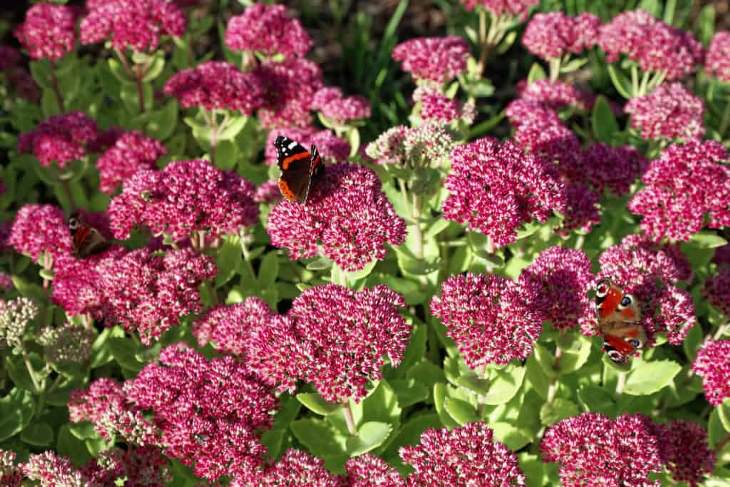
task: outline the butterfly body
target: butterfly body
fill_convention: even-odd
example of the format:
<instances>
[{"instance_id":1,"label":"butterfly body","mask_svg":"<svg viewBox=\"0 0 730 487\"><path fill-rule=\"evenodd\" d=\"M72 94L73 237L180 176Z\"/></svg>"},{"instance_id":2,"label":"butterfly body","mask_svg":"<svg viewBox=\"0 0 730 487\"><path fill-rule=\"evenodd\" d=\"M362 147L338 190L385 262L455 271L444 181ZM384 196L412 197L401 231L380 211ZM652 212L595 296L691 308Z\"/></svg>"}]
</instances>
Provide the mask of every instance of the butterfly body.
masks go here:
<instances>
[{"instance_id":1,"label":"butterfly body","mask_svg":"<svg viewBox=\"0 0 730 487\"><path fill-rule=\"evenodd\" d=\"M287 137L279 135L274 143L277 151L278 166L282 170L278 183L281 193L287 200L300 202L306 204L313 177L323 169L322 159L315 146L311 145L311 151L307 150L300 144Z\"/></svg>"},{"instance_id":2,"label":"butterfly body","mask_svg":"<svg viewBox=\"0 0 730 487\"><path fill-rule=\"evenodd\" d=\"M74 252L77 257L87 257L104 250L109 247L109 242L97 229L86 223L80 213L76 212L68 218L68 226L72 236Z\"/></svg>"},{"instance_id":3,"label":"butterfly body","mask_svg":"<svg viewBox=\"0 0 730 487\"><path fill-rule=\"evenodd\" d=\"M598 316L599 328L604 340L603 349L611 360L620 364L627 362L629 358L642 348L646 340L644 329L640 324L641 312L638 302L635 297L627 293L607 279L602 279L596 287L596 305Z\"/></svg>"}]
</instances>

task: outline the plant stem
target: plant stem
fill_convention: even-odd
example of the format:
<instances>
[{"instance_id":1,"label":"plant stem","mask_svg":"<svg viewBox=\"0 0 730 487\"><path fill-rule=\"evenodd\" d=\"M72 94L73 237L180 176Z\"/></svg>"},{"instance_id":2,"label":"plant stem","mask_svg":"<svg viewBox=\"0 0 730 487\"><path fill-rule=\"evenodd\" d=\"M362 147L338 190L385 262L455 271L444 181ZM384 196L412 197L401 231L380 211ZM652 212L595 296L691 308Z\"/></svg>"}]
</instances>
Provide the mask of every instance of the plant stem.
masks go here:
<instances>
[{"instance_id":1,"label":"plant stem","mask_svg":"<svg viewBox=\"0 0 730 487\"><path fill-rule=\"evenodd\" d=\"M251 263L250 252L249 254L248 243L246 240L247 236L248 235L242 234L240 238L240 243L245 262L250 273L252 279L256 279L256 274Z\"/></svg>"},{"instance_id":2,"label":"plant stem","mask_svg":"<svg viewBox=\"0 0 730 487\"><path fill-rule=\"evenodd\" d=\"M549 62L549 75L550 81L554 82L558 80L560 72L561 62L561 57L551 58Z\"/></svg>"},{"instance_id":3,"label":"plant stem","mask_svg":"<svg viewBox=\"0 0 730 487\"><path fill-rule=\"evenodd\" d=\"M416 240L415 256L419 259L423 259L424 255L424 248L423 235L420 222L421 210L421 199L415 192L413 195L412 216L414 223L414 236Z\"/></svg>"},{"instance_id":4,"label":"plant stem","mask_svg":"<svg viewBox=\"0 0 730 487\"><path fill-rule=\"evenodd\" d=\"M217 140L219 128L217 122L215 113L210 113L204 109L202 111L206 120L206 122L211 130L210 139L210 153L211 163L215 165L215 159Z\"/></svg>"},{"instance_id":5,"label":"plant stem","mask_svg":"<svg viewBox=\"0 0 730 487\"><path fill-rule=\"evenodd\" d=\"M60 114L65 112L65 106L63 96L60 89L60 85L56 73L56 64L52 62L50 74L52 88L58 105Z\"/></svg>"},{"instance_id":6,"label":"plant stem","mask_svg":"<svg viewBox=\"0 0 730 487\"><path fill-rule=\"evenodd\" d=\"M347 427L348 431L351 435L356 436L357 434L357 428L355 424L353 413L351 407L350 401L348 398L343 404L343 409L345 420Z\"/></svg>"},{"instance_id":7,"label":"plant stem","mask_svg":"<svg viewBox=\"0 0 730 487\"><path fill-rule=\"evenodd\" d=\"M72 212L78 208L72 193L68 180L61 178L59 178L61 188L68 199L69 204L71 212Z\"/></svg>"},{"instance_id":8,"label":"plant stem","mask_svg":"<svg viewBox=\"0 0 730 487\"><path fill-rule=\"evenodd\" d=\"M638 96L639 88L638 71L638 67L634 64L632 62L631 69L632 92L632 96Z\"/></svg>"},{"instance_id":9,"label":"plant stem","mask_svg":"<svg viewBox=\"0 0 730 487\"><path fill-rule=\"evenodd\" d=\"M143 81L142 81L144 74L141 66L137 65L134 70L135 74L135 81L137 92L139 105L139 109L140 113L145 113L145 102Z\"/></svg>"},{"instance_id":10,"label":"plant stem","mask_svg":"<svg viewBox=\"0 0 730 487\"><path fill-rule=\"evenodd\" d=\"M618 399L623 393L625 386L626 382L627 374L626 372L621 372L618 376L615 391L615 398Z\"/></svg>"},{"instance_id":11,"label":"plant stem","mask_svg":"<svg viewBox=\"0 0 730 487\"><path fill-rule=\"evenodd\" d=\"M32 366L28 357L27 352L23 351L22 355L23 357L24 363L26 367L30 377L33 384L34 389L36 393L41 393L41 386L37 379L35 371Z\"/></svg>"},{"instance_id":12,"label":"plant stem","mask_svg":"<svg viewBox=\"0 0 730 487\"><path fill-rule=\"evenodd\" d=\"M719 128L718 130L721 137L724 135L730 125L730 97L726 102L725 107Z\"/></svg>"}]
</instances>

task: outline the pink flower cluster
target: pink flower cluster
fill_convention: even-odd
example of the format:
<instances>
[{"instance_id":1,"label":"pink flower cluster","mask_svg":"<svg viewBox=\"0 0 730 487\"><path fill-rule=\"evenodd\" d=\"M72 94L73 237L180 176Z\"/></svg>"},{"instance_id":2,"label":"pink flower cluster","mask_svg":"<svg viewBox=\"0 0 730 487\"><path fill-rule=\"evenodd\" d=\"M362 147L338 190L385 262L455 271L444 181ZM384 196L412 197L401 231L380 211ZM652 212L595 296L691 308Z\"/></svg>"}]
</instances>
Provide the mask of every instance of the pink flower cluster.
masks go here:
<instances>
[{"instance_id":1,"label":"pink flower cluster","mask_svg":"<svg viewBox=\"0 0 730 487\"><path fill-rule=\"evenodd\" d=\"M477 7L481 7L489 11L495 16L518 16L524 20L527 17L529 9L533 6L539 4L539 0L461 0L461 2L467 10L472 10Z\"/></svg>"},{"instance_id":2,"label":"pink flower cluster","mask_svg":"<svg viewBox=\"0 0 730 487\"><path fill-rule=\"evenodd\" d=\"M472 103L461 104L458 100L449 98L444 95L438 90L425 86L420 86L414 91L413 98L415 102L420 102L421 106L419 115L422 120L447 123L463 120L469 124L474 120L476 114L474 104Z\"/></svg>"},{"instance_id":3,"label":"pink flower cluster","mask_svg":"<svg viewBox=\"0 0 730 487\"><path fill-rule=\"evenodd\" d=\"M39 3L30 7L26 12L25 21L15 31L15 35L26 50L31 58L36 60L45 59L52 61L57 61L73 50L76 39L75 23L76 15L73 8L65 5L55 5L48 3Z\"/></svg>"},{"instance_id":4,"label":"pink flower cluster","mask_svg":"<svg viewBox=\"0 0 730 487\"><path fill-rule=\"evenodd\" d=\"M106 150L99 158L96 164L100 177L100 190L111 195L119 186L141 169L154 169L156 161L166 153L166 149L160 142L137 131L130 131L122 134L118 137L113 146Z\"/></svg>"},{"instance_id":5,"label":"pink flower cluster","mask_svg":"<svg viewBox=\"0 0 730 487\"><path fill-rule=\"evenodd\" d=\"M706 55L705 64L706 71L721 81L726 82L730 82L730 31L721 31L716 33L711 42Z\"/></svg>"},{"instance_id":6,"label":"pink flower cluster","mask_svg":"<svg viewBox=\"0 0 730 487\"><path fill-rule=\"evenodd\" d=\"M401 361L411 331L397 310L405 304L399 295L382 285L356 292L341 286L332 284L313 287L305 291L293 301L291 310L284 316L276 315L263 301L251 297L239 305L216 307L194 325L194 333L201 345L212 341L219 350L235 354L266 383L291 391L297 379L312 383L326 400L337 403L350 399L358 401L366 395L368 382L382 378L381 370L387 357L394 367Z\"/></svg>"},{"instance_id":7,"label":"pink flower cluster","mask_svg":"<svg viewBox=\"0 0 730 487\"><path fill-rule=\"evenodd\" d=\"M405 487L406 483L397 471L382 459L369 453L367 453L347 460L345 467L348 475L347 484L348 487L370 487L374 486L387 487Z\"/></svg>"},{"instance_id":8,"label":"pink flower cluster","mask_svg":"<svg viewBox=\"0 0 730 487\"><path fill-rule=\"evenodd\" d=\"M510 104L508 108L508 115L512 124L519 125L521 121L530 117L530 111L537 107L532 107L528 104L535 104L551 110L559 110L566 107L573 107L580 110L586 110L592 107L596 96L591 93L583 90L572 84L560 81L552 81L544 79L528 82L524 79L517 84L518 101Z\"/></svg>"},{"instance_id":9,"label":"pink flower cluster","mask_svg":"<svg viewBox=\"0 0 730 487\"><path fill-rule=\"evenodd\" d=\"M98 286L104 291L103 317L107 325L120 324L129 332L137 332L145 346L160 338L163 333L178 322L185 315L201 311L200 295L197 288L202 282L215 277L216 267L211 257L197 254L190 249L171 250L161 255L146 247L128 253L120 258L101 261L96 270L99 275Z\"/></svg>"},{"instance_id":10,"label":"pink flower cluster","mask_svg":"<svg viewBox=\"0 0 730 487\"><path fill-rule=\"evenodd\" d=\"M705 226L712 228L721 228L730 226L730 167L721 162L729 159L728 151L719 142L692 140L683 145L675 144L663 151L660 157L652 161L642 179L645 185L629 202L628 207L630 211L643 217L641 227L648 236L656 241L666 238L673 240L687 240Z\"/></svg>"},{"instance_id":11,"label":"pink flower cluster","mask_svg":"<svg viewBox=\"0 0 730 487\"><path fill-rule=\"evenodd\" d=\"M467 223L471 229L477 230L487 235L496 247L502 247L515 241L519 227L534 220L544 222L556 211L565 212L566 201L565 188L559 178L555 167L541 158L524 152L511 141L501 143L494 139L486 137L453 149L451 170L444 184L450 193L443 205L444 218L462 223Z\"/></svg>"},{"instance_id":12,"label":"pink flower cluster","mask_svg":"<svg viewBox=\"0 0 730 487\"><path fill-rule=\"evenodd\" d=\"M259 108L264 91L262 82L255 73L243 73L235 65L222 61L209 61L192 68L181 70L172 76L165 84L164 93L177 98L183 108L201 107L207 110L224 109L241 112L246 115L250 115Z\"/></svg>"},{"instance_id":13,"label":"pink flower cluster","mask_svg":"<svg viewBox=\"0 0 730 487\"><path fill-rule=\"evenodd\" d=\"M691 34L673 27L656 18L647 12L640 10L623 12L601 27L597 45L606 53L608 62L615 62L623 55L638 63L643 71L664 72L667 80L676 80L688 74L703 58L703 47Z\"/></svg>"},{"instance_id":14,"label":"pink flower cluster","mask_svg":"<svg viewBox=\"0 0 730 487\"><path fill-rule=\"evenodd\" d=\"M392 127L384 132L374 141L368 144L365 154L379 164L393 164L413 168L421 167L425 164L432 167L437 167L447 161L454 146L453 136L441 121L430 121L415 127L408 127L401 125Z\"/></svg>"},{"instance_id":15,"label":"pink flower cluster","mask_svg":"<svg viewBox=\"0 0 730 487\"><path fill-rule=\"evenodd\" d=\"M730 340L710 340L701 347L692 365L692 371L702 377L705 396L708 402L714 406L720 405L725 399L730 397Z\"/></svg>"},{"instance_id":16,"label":"pink flower cluster","mask_svg":"<svg viewBox=\"0 0 730 487\"><path fill-rule=\"evenodd\" d=\"M598 278L609 278L625 292L635 296L641 307L641 324L644 328L651 344L657 332L665 332L669 343L678 345L682 343L690 329L696 324L695 309L691 295L685 290L679 287L680 281L688 281L691 277L691 268L677 245L658 245L646 240L641 235L630 235L617 244L604 251L599 258L601 269ZM584 327L582 332L587 335L594 335L596 330Z\"/></svg>"},{"instance_id":17,"label":"pink flower cluster","mask_svg":"<svg viewBox=\"0 0 730 487\"><path fill-rule=\"evenodd\" d=\"M364 97L356 95L354 96L344 97L340 89L335 87L324 87L317 91L312 100L311 109L319 111L321 115L339 125L343 125L350 121L369 118L371 113L370 104Z\"/></svg>"},{"instance_id":18,"label":"pink flower cluster","mask_svg":"<svg viewBox=\"0 0 730 487\"><path fill-rule=\"evenodd\" d=\"M451 430L445 429L428 429L421 435L419 444L401 448L400 455L404 462L409 464L416 470L408 477L408 485L455 485L526 486L526 479L518 464L517 457L503 444L494 440L493 432L484 422L475 422Z\"/></svg>"},{"instance_id":19,"label":"pink flower cluster","mask_svg":"<svg viewBox=\"0 0 730 487\"><path fill-rule=\"evenodd\" d=\"M432 314L441 320L447 329L448 336L454 340L466 364L472 369L488 364L507 364L514 359L524 360L532 353L534 344L542 331L542 317L525 298L525 294L518 284L504 277L493 275L477 275L469 273L465 275L451 276L442 283L440 295L434 297L430 306Z\"/></svg>"},{"instance_id":20,"label":"pink flower cluster","mask_svg":"<svg viewBox=\"0 0 730 487\"><path fill-rule=\"evenodd\" d=\"M561 12L537 13L529 22L522 37L522 42L529 52L546 61L557 58L561 58L567 54L579 54L584 50L591 48L595 45L598 37L601 21L597 16L587 13L572 17Z\"/></svg>"},{"instance_id":21,"label":"pink flower cluster","mask_svg":"<svg viewBox=\"0 0 730 487\"><path fill-rule=\"evenodd\" d=\"M245 476L239 476L231 483L231 487L246 487L250 486L273 487L293 486L340 487L346 485L341 478L329 472L321 458L315 457L304 451L293 449L288 449L278 462L253 475Z\"/></svg>"},{"instance_id":22,"label":"pink flower cluster","mask_svg":"<svg viewBox=\"0 0 730 487\"><path fill-rule=\"evenodd\" d=\"M203 232L210 238L236 233L243 227L254 224L258 217L258 205L253 201L254 185L232 172L220 171L205 160L174 161L161 171L140 170L131 178L125 182L123 192L112 200L109 209L111 225L115 238L123 239L128 238L131 230L136 226L146 226L156 235L167 234L176 240L184 239L198 232Z\"/></svg>"},{"instance_id":23,"label":"pink flower cluster","mask_svg":"<svg viewBox=\"0 0 730 487\"><path fill-rule=\"evenodd\" d=\"M703 291L703 295L709 302L727 316L730 317L730 266L721 266L716 275L709 277L705 283Z\"/></svg>"},{"instance_id":24,"label":"pink flower cluster","mask_svg":"<svg viewBox=\"0 0 730 487\"><path fill-rule=\"evenodd\" d=\"M18 252L29 256L36 262L42 254L46 253L55 258L71 254L73 247L71 236L61 209L52 205L26 204L18 210L9 233L7 243Z\"/></svg>"},{"instance_id":25,"label":"pink flower cluster","mask_svg":"<svg viewBox=\"0 0 730 487\"><path fill-rule=\"evenodd\" d=\"M466 62L469 55L468 43L463 38L456 36L447 36L445 37L429 37L415 38L398 44L393 51L392 55L393 59L402 63L402 69L410 73L417 80L430 81L441 84L454 78L466 69Z\"/></svg>"},{"instance_id":26,"label":"pink flower cluster","mask_svg":"<svg viewBox=\"0 0 730 487\"><path fill-rule=\"evenodd\" d=\"M255 73L264 84L265 92L263 99L263 104L257 114L260 122L265 128L296 127L307 127L311 125L312 119L310 111L312 102L315 94L323 85L321 70L317 64L302 58L289 58L282 62L265 61L256 68Z\"/></svg>"},{"instance_id":27,"label":"pink flower cluster","mask_svg":"<svg viewBox=\"0 0 730 487\"><path fill-rule=\"evenodd\" d=\"M80 26L80 36L82 44L95 44L110 39L114 49L122 51L128 48L141 52L150 52L158 48L162 34L180 38L185 32L186 26L186 16L175 3L165 0L87 0L86 7L88 13L82 20Z\"/></svg>"},{"instance_id":28,"label":"pink flower cluster","mask_svg":"<svg viewBox=\"0 0 730 487\"><path fill-rule=\"evenodd\" d=\"M647 95L631 99L624 107L625 112L631 115L631 126L639 131L644 139L689 139L701 137L704 133L704 108L702 100L685 89L680 83L669 83L661 85L651 93Z\"/></svg>"},{"instance_id":29,"label":"pink flower cluster","mask_svg":"<svg viewBox=\"0 0 730 487\"><path fill-rule=\"evenodd\" d=\"M225 43L228 48L237 51L250 51L262 53L270 57L278 54L282 54L287 57L303 57L311 49L312 43L311 38L304 29L298 19L293 19L288 16L286 7L282 5L267 5L258 3L247 7L243 14L233 17L229 20L225 35Z\"/></svg>"},{"instance_id":30,"label":"pink flower cluster","mask_svg":"<svg viewBox=\"0 0 730 487\"><path fill-rule=\"evenodd\" d=\"M319 130L314 127L309 127L301 128L294 127L288 128L273 129L269 131L264 151L265 157L265 162L270 165L275 165L277 162L277 153L274 142L280 134L296 141L309 150L313 144L317 149L323 159L327 162L332 164L346 161L350 152L350 146L347 141L337 136L328 129Z\"/></svg>"},{"instance_id":31,"label":"pink flower cluster","mask_svg":"<svg viewBox=\"0 0 730 487\"><path fill-rule=\"evenodd\" d=\"M691 487L695 487L701 484L705 475L713 471L716 458L714 451L709 448L708 443L707 432L699 425L690 421L678 420L670 423L656 425L657 433L660 440L660 455L663 462L675 481L688 483Z\"/></svg>"},{"instance_id":32,"label":"pink flower cluster","mask_svg":"<svg viewBox=\"0 0 730 487\"><path fill-rule=\"evenodd\" d=\"M99 134L96 122L82 112L73 112L66 114L53 116L39 123L35 129L21 134L18 140L18 151L28 153L32 152L43 167L51 166L54 162L63 170L70 162L80 159L86 155L89 148L96 140Z\"/></svg>"},{"instance_id":33,"label":"pink flower cluster","mask_svg":"<svg viewBox=\"0 0 730 487\"><path fill-rule=\"evenodd\" d=\"M283 201L273 208L269 216L267 231L274 246L288 249L291 259L314 258L319 252L318 242L322 244L322 254L347 271L358 271L375 259L383 259L387 251L386 244L399 245L405 240L406 224L396 213L381 188L380 180L374 172L364 167L342 163L327 167L323 174L314 181L306 205L295 202Z\"/></svg>"},{"instance_id":34,"label":"pink flower cluster","mask_svg":"<svg viewBox=\"0 0 730 487\"><path fill-rule=\"evenodd\" d=\"M278 402L269 389L254 378L246 367L230 357L208 359L183 344L162 349L158 363L149 364L131 381L125 384L124 391L129 401L139 408L153 412L153 421L162 433L161 441L167 455L193 468L195 475L213 482L224 475L237 476L249 476L259 468L266 450L255 431L271 427L273 414Z\"/></svg>"}]
</instances>

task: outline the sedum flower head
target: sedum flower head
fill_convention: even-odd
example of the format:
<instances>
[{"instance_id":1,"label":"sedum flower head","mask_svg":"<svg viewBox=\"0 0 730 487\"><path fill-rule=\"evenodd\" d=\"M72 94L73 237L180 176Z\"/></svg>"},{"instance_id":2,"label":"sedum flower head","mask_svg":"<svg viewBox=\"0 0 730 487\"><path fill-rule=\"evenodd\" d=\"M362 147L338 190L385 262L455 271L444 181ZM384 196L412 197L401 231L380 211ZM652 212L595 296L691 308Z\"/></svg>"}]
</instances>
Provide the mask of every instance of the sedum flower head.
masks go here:
<instances>
[{"instance_id":1,"label":"sedum flower head","mask_svg":"<svg viewBox=\"0 0 730 487\"><path fill-rule=\"evenodd\" d=\"M730 317L730 266L721 266L716 275L709 277L705 283L703 294L710 303L728 317Z\"/></svg>"},{"instance_id":2,"label":"sedum flower head","mask_svg":"<svg viewBox=\"0 0 730 487\"><path fill-rule=\"evenodd\" d=\"M22 349L23 345L23 338L29 325L37 316L39 311L37 305L30 299L24 297L20 297L10 301L6 301L0 300L0 348L7 348Z\"/></svg>"},{"instance_id":3,"label":"sedum flower head","mask_svg":"<svg viewBox=\"0 0 730 487\"><path fill-rule=\"evenodd\" d=\"M705 396L708 402L714 406L720 405L724 399L730 397L730 340L709 340L700 349L692 365L692 371L702 377Z\"/></svg>"},{"instance_id":4,"label":"sedum flower head","mask_svg":"<svg viewBox=\"0 0 730 487\"><path fill-rule=\"evenodd\" d=\"M281 486L304 487L314 486L319 487L342 487L341 479L327 470L323 460L303 451L289 448L275 464L265 468L263 472L251 479L240 478L231 483L232 487L241 487L254 485L264 487L277 487Z\"/></svg>"},{"instance_id":5,"label":"sedum flower head","mask_svg":"<svg viewBox=\"0 0 730 487\"><path fill-rule=\"evenodd\" d=\"M74 49L76 38L75 24L76 16L72 7L63 5L56 5L49 3L37 3L26 11L25 20L15 31L15 35L21 44L26 50L31 58L35 60L46 59L50 61L57 61Z\"/></svg>"},{"instance_id":6,"label":"sedum flower head","mask_svg":"<svg viewBox=\"0 0 730 487\"><path fill-rule=\"evenodd\" d=\"M359 456L351 458L346 462L345 467L347 474L346 487L405 487L406 483L405 479L401 477L397 470L384 461L382 458L369 453L366 453Z\"/></svg>"},{"instance_id":7,"label":"sedum flower head","mask_svg":"<svg viewBox=\"0 0 730 487\"><path fill-rule=\"evenodd\" d=\"M415 102L420 102L421 106L419 115L422 120L429 122L438 122L447 124L461 120L468 124L472 123L476 115L474 104L470 102L462 105L458 100L448 98L439 91L427 86L420 86L414 92L413 97Z\"/></svg>"},{"instance_id":8,"label":"sedum flower head","mask_svg":"<svg viewBox=\"0 0 730 487\"><path fill-rule=\"evenodd\" d=\"M576 17L572 17L561 12L537 13L529 22L522 38L522 42L529 52L546 61L556 58L560 58L567 54L579 54L584 50L592 47L596 43L601 23L600 19L592 14L584 13Z\"/></svg>"},{"instance_id":9,"label":"sedum flower head","mask_svg":"<svg viewBox=\"0 0 730 487\"><path fill-rule=\"evenodd\" d=\"M467 274L448 277L442 284L440 295L435 296L431 302L431 312L446 326L448 336L454 340L466 364L473 369L488 364L507 364L514 359L524 360L532 353L533 347L542 330L542 317L525 301L530 289L522 290L518 284L504 277L489 274L485 275Z\"/></svg>"},{"instance_id":10,"label":"sedum flower head","mask_svg":"<svg viewBox=\"0 0 730 487\"><path fill-rule=\"evenodd\" d=\"M24 473L28 480L36 481L43 487L54 487L58 486L69 487L86 487L88 484L88 480L80 471L76 469L68 458L59 456L54 451L47 451L39 454L31 454L26 462L23 466Z\"/></svg>"},{"instance_id":11,"label":"sedum flower head","mask_svg":"<svg viewBox=\"0 0 730 487\"><path fill-rule=\"evenodd\" d=\"M630 146L615 147L600 143L594 143L587 147L583 152L581 156L580 170L590 185L598 192L609 191L617 196L622 196L629 192L631 186L646 169L648 162L636 149Z\"/></svg>"},{"instance_id":12,"label":"sedum flower head","mask_svg":"<svg viewBox=\"0 0 730 487\"><path fill-rule=\"evenodd\" d=\"M540 0L460 0L467 10L472 10L477 7L481 7L487 10L494 16L518 16L524 20L527 16L529 9L533 6L538 4Z\"/></svg>"},{"instance_id":13,"label":"sedum flower head","mask_svg":"<svg viewBox=\"0 0 730 487\"><path fill-rule=\"evenodd\" d=\"M46 253L55 258L70 254L73 247L71 236L61 209L52 205L26 204L18 210L9 232L7 243L18 252L28 256L37 261L42 254Z\"/></svg>"},{"instance_id":14,"label":"sedum flower head","mask_svg":"<svg viewBox=\"0 0 730 487\"><path fill-rule=\"evenodd\" d=\"M668 83L661 85L650 94L632 99L625 105L624 110L631 115L631 126L640 132L643 139L677 139L684 140L701 137L704 133L704 108L702 100L688 91L680 83Z\"/></svg>"},{"instance_id":15,"label":"sedum flower head","mask_svg":"<svg viewBox=\"0 0 730 487\"><path fill-rule=\"evenodd\" d=\"M312 45L312 40L298 19L292 19L287 13L286 7L282 5L267 5L258 3L247 7L242 14L230 18L225 34L225 43L228 48L235 51L247 51L258 52L268 56L282 54L287 57L304 57Z\"/></svg>"},{"instance_id":16,"label":"sedum flower head","mask_svg":"<svg viewBox=\"0 0 730 487\"><path fill-rule=\"evenodd\" d=\"M2 450L0 448L0 485L8 487L20 487L24 478L22 466L15 463L16 453L12 451Z\"/></svg>"},{"instance_id":17,"label":"sedum flower head","mask_svg":"<svg viewBox=\"0 0 730 487\"><path fill-rule=\"evenodd\" d=\"M708 49L705 61L705 67L706 71L721 81L726 82L730 82L730 31L721 31L716 33L712 40Z\"/></svg>"},{"instance_id":18,"label":"sedum flower head","mask_svg":"<svg viewBox=\"0 0 730 487\"><path fill-rule=\"evenodd\" d=\"M358 95L345 97L339 88L333 87L324 87L317 91L312 100L311 108L319 112L326 118L340 125L342 125L350 121L369 118L371 112L370 105L367 99Z\"/></svg>"},{"instance_id":19,"label":"sedum flower head","mask_svg":"<svg viewBox=\"0 0 730 487\"><path fill-rule=\"evenodd\" d=\"M43 167L51 166L55 161L59 168L64 168L74 160L78 160L86 155L91 145L98 138L98 129L94 120L81 112L73 112L65 114L52 116L40 123L35 129L21 134L18 140L18 151L26 153L33 153Z\"/></svg>"},{"instance_id":20,"label":"sedum flower head","mask_svg":"<svg viewBox=\"0 0 730 487\"><path fill-rule=\"evenodd\" d=\"M394 60L402 63L402 69L410 73L415 79L431 81L438 83L443 83L456 77L466 69L466 62L469 55L468 43L462 38L457 36L446 36L444 37L424 37L411 39L397 45L393 51L392 56Z\"/></svg>"},{"instance_id":21,"label":"sedum flower head","mask_svg":"<svg viewBox=\"0 0 730 487\"><path fill-rule=\"evenodd\" d=\"M96 163L100 176L100 190L110 195L128 179L141 169L154 169L156 161L166 153L165 147L156 139L149 137L138 131L130 131L122 134L117 138L113 145L100 156Z\"/></svg>"},{"instance_id":22,"label":"sedum flower head","mask_svg":"<svg viewBox=\"0 0 730 487\"><path fill-rule=\"evenodd\" d=\"M526 486L526 480L518 464L517 457L503 444L494 440L493 432L484 422L475 422L450 430L446 428L426 430L421 436L418 445L400 448L400 456L404 462L411 465L416 471L407 478L408 486L429 485L481 485Z\"/></svg>"},{"instance_id":23,"label":"sedum flower head","mask_svg":"<svg viewBox=\"0 0 730 487\"><path fill-rule=\"evenodd\" d=\"M679 420L657 425L657 433L660 440L660 454L664 463L675 481L688 483L691 487L699 486L705 475L713 471L715 463L715 453L708 446L707 432L699 425L690 421Z\"/></svg>"},{"instance_id":24,"label":"sedum flower head","mask_svg":"<svg viewBox=\"0 0 730 487\"><path fill-rule=\"evenodd\" d=\"M311 61L300 58L289 58L283 62L265 61L258 66L254 72L264 84L265 93L263 99L263 103L257 114L261 123L265 128L296 127L309 127L312 123L311 109L314 95L323 85L321 70L318 65Z\"/></svg>"},{"instance_id":25,"label":"sedum flower head","mask_svg":"<svg viewBox=\"0 0 730 487\"><path fill-rule=\"evenodd\" d=\"M37 339L38 343L43 346L45 359L54 364L78 364L82 365L86 363L91 356L93 340L97 337L94 331L84 327L75 325L70 323L66 323L61 327L56 328L48 327L42 329Z\"/></svg>"}]
</instances>

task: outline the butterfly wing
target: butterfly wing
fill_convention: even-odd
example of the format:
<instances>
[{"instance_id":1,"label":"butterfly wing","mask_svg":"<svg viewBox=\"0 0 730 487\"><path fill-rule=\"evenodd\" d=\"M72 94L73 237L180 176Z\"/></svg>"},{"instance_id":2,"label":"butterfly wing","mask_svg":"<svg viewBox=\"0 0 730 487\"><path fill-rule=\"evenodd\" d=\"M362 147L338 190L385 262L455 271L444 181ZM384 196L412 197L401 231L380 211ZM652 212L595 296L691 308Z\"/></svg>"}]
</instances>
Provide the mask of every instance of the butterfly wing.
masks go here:
<instances>
[{"instance_id":1,"label":"butterfly wing","mask_svg":"<svg viewBox=\"0 0 730 487\"><path fill-rule=\"evenodd\" d=\"M278 185L283 196L289 200L306 203L311 183L312 176L321 164L321 158L313 145L312 152L308 151L300 144L284 136L278 136L274 144L277 150L278 165L282 172Z\"/></svg>"},{"instance_id":2,"label":"butterfly wing","mask_svg":"<svg viewBox=\"0 0 730 487\"><path fill-rule=\"evenodd\" d=\"M604 340L603 348L611 360L617 363L625 363L638 349L642 348L646 340L644 329L639 323L640 319L640 308L637 301L632 295L624 293L619 287L604 279L597 284L596 291L596 305L599 321L599 328Z\"/></svg>"},{"instance_id":3,"label":"butterfly wing","mask_svg":"<svg viewBox=\"0 0 730 487\"><path fill-rule=\"evenodd\" d=\"M105 250L109 245L108 241L98 230L84 222L80 214L76 213L69 218L68 226L71 232L74 248L74 253L79 257L86 257Z\"/></svg>"}]
</instances>

